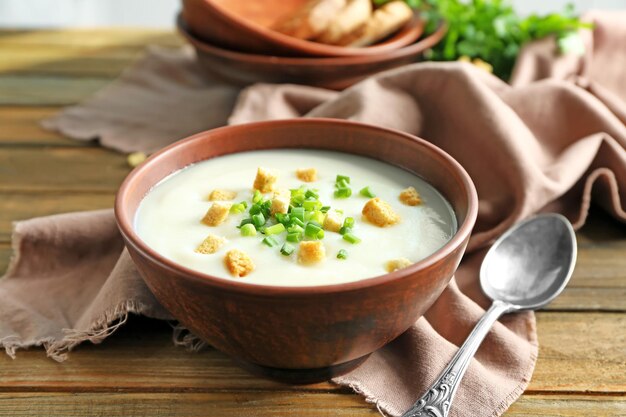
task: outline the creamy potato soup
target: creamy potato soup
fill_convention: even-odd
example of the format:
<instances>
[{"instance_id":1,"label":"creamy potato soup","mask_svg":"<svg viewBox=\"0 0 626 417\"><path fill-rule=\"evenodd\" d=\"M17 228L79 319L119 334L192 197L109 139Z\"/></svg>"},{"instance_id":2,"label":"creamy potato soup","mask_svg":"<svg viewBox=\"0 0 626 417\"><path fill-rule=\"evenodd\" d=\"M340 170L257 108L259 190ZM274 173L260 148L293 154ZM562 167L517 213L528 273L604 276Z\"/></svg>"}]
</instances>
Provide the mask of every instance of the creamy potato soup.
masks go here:
<instances>
[{"instance_id":1,"label":"creamy potato soup","mask_svg":"<svg viewBox=\"0 0 626 417\"><path fill-rule=\"evenodd\" d=\"M437 190L417 176L388 164L371 159L337 152L286 149L237 153L193 164L165 178L146 195L136 213L135 228L139 236L155 251L177 263L203 273L247 283L284 286L305 286L344 283L372 277L405 267L430 255L448 242L457 230L456 218L450 205Z\"/></svg>"}]
</instances>

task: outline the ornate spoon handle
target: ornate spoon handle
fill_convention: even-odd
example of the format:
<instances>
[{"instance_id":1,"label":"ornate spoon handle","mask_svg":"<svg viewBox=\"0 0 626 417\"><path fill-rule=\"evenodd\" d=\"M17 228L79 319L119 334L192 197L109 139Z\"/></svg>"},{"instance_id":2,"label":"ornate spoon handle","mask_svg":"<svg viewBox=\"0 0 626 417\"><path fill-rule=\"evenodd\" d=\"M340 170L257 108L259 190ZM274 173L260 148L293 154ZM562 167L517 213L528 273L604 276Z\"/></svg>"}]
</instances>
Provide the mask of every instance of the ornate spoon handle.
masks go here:
<instances>
[{"instance_id":1,"label":"ornate spoon handle","mask_svg":"<svg viewBox=\"0 0 626 417\"><path fill-rule=\"evenodd\" d=\"M499 301L494 301L490 308L478 322L464 343L444 370L426 393L407 411L400 417L444 417L448 415L453 398L463 376L467 369L472 358L493 324L502 314L515 310L515 307L510 304Z\"/></svg>"}]
</instances>

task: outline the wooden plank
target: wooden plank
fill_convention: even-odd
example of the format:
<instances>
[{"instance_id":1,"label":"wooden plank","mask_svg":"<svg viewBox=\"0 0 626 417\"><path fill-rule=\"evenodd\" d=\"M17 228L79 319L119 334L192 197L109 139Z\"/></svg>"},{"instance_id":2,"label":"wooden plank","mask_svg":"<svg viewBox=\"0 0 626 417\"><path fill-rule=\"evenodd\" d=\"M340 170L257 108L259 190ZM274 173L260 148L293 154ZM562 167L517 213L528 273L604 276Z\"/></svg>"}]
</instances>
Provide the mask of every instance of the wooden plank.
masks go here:
<instances>
[{"instance_id":1,"label":"wooden plank","mask_svg":"<svg viewBox=\"0 0 626 417\"><path fill-rule=\"evenodd\" d=\"M201 394L195 393L168 394L148 393L0 393L0 416L14 417L40 415L65 417L91 415L113 417L117 416L130 417L136 416L171 417L183 416L187 417L256 416L260 417L323 416L380 416L374 405L365 402L360 396L334 393L316 393L218 392ZM566 396L549 396L525 395L504 414L507 417L542 416L581 417L597 416L610 417L623 417L626 412L626 399L622 397Z\"/></svg>"},{"instance_id":2,"label":"wooden plank","mask_svg":"<svg viewBox=\"0 0 626 417\"><path fill-rule=\"evenodd\" d=\"M14 193L6 194L0 194L0 241L9 242L12 228L12 222L36 217L67 212L87 210L93 210L113 207L114 199L114 192L102 194L42 194L38 195Z\"/></svg>"},{"instance_id":3,"label":"wooden plank","mask_svg":"<svg viewBox=\"0 0 626 417\"><path fill-rule=\"evenodd\" d=\"M166 323L145 319L133 318L128 325L99 345L83 344L70 354L69 360L61 364L52 361L39 349L19 351L16 361L0 354L0 391L79 391L206 392L218 390L285 390L286 386L255 377L240 369L225 355L213 349L208 349L199 353L191 353L172 345L171 330ZM626 394L626 336L623 330L626 326L626 315L603 313L544 313L538 313L538 330L540 345L539 360L529 388L530 392L603 393ZM292 390L321 391L327 392L340 389L333 385L325 383L308 386L288 388Z\"/></svg>"},{"instance_id":4,"label":"wooden plank","mask_svg":"<svg viewBox=\"0 0 626 417\"><path fill-rule=\"evenodd\" d=\"M92 142L78 141L66 138L60 134L43 129L40 124L42 120L51 117L60 111L60 107L0 107L0 142L0 146L44 145L47 146L90 146Z\"/></svg>"},{"instance_id":5,"label":"wooden plank","mask_svg":"<svg viewBox=\"0 0 626 417\"><path fill-rule=\"evenodd\" d=\"M118 28L101 28L97 29L58 29L40 30L4 29L0 30L0 48L18 46L26 48L41 46L47 46L101 48L106 52L106 48L119 47L139 47L149 44L157 44L169 46L178 46L183 42L181 37L173 30Z\"/></svg>"},{"instance_id":6,"label":"wooden plank","mask_svg":"<svg viewBox=\"0 0 626 417\"><path fill-rule=\"evenodd\" d=\"M111 77L103 78L71 78L59 76L36 76L0 75L0 106L28 105L32 106L71 105L83 100L102 88L111 81Z\"/></svg>"},{"instance_id":7,"label":"wooden plank","mask_svg":"<svg viewBox=\"0 0 626 417\"><path fill-rule=\"evenodd\" d=\"M102 148L48 147L46 148L0 148L0 192L27 192L76 191L99 192L113 193L130 170L126 162L125 156Z\"/></svg>"}]
</instances>

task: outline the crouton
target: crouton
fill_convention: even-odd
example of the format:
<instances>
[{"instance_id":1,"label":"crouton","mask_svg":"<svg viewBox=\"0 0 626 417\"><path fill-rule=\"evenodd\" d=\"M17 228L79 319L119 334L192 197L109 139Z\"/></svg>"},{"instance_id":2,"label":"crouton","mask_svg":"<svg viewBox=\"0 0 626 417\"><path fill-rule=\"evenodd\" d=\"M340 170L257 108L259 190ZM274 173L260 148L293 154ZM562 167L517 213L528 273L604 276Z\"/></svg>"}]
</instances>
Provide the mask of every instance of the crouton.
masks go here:
<instances>
[{"instance_id":1,"label":"crouton","mask_svg":"<svg viewBox=\"0 0 626 417\"><path fill-rule=\"evenodd\" d=\"M324 220L323 227L326 230L334 232L339 232L342 225L342 219L340 214L337 211L334 210L327 212L326 216Z\"/></svg>"},{"instance_id":2,"label":"crouton","mask_svg":"<svg viewBox=\"0 0 626 417\"><path fill-rule=\"evenodd\" d=\"M224 263L229 272L234 276L239 277L243 277L247 275L252 272L255 268L254 264L250 257L244 252L240 250L236 249L232 249L225 254Z\"/></svg>"},{"instance_id":3,"label":"crouton","mask_svg":"<svg viewBox=\"0 0 626 417\"><path fill-rule=\"evenodd\" d=\"M267 193L273 191L274 185L277 179L277 175L268 169L259 166L254 183L253 188L263 193Z\"/></svg>"},{"instance_id":4,"label":"crouton","mask_svg":"<svg viewBox=\"0 0 626 417\"><path fill-rule=\"evenodd\" d=\"M298 261L303 264L310 264L319 262L325 259L325 248L321 241L303 241L299 243Z\"/></svg>"},{"instance_id":5,"label":"crouton","mask_svg":"<svg viewBox=\"0 0 626 417\"><path fill-rule=\"evenodd\" d=\"M222 247L225 242L225 239L221 237L213 235L208 235L204 240L196 249L195 252L202 254L212 254L218 251Z\"/></svg>"},{"instance_id":6,"label":"crouton","mask_svg":"<svg viewBox=\"0 0 626 417\"><path fill-rule=\"evenodd\" d=\"M208 198L209 201L227 201L234 200L237 195L237 193L233 191L220 189L214 189L210 194Z\"/></svg>"},{"instance_id":7,"label":"crouton","mask_svg":"<svg viewBox=\"0 0 626 417\"><path fill-rule=\"evenodd\" d=\"M315 168L306 168L302 169L299 169L296 171L296 175L298 179L304 182L313 182L317 180L317 169Z\"/></svg>"},{"instance_id":8,"label":"crouton","mask_svg":"<svg viewBox=\"0 0 626 417\"><path fill-rule=\"evenodd\" d=\"M348 0L346 6L338 12L325 30L315 40L322 43L331 44L335 44L347 35L366 23L372 14L372 4L370 0Z\"/></svg>"},{"instance_id":9,"label":"crouton","mask_svg":"<svg viewBox=\"0 0 626 417\"><path fill-rule=\"evenodd\" d=\"M370 19L364 24L346 35L337 42L338 45L352 47L364 47L375 43L383 39L402 28L405 24L409 22L413 16L413 10L403 1L396 0L385 4L374 11Z\"/></svg>"},{"instance_id":10,"label":"crouton","mask_svg":"<svg viewBox=\"0 0 626 417\"><path fill-rule=\"evenodd\" d=\"M346 0L310 0L294 13L280 20L273 25L274 30L299 39L311 39L321 34L335 17L338 12L344 8L347 2Z\"/></svg>"},{"instance_id":11,"label":"crouton","mask_svg":"<svg viewBox=\"0 0 626 417\"><path fill-rule=\"evenodd\" d=\"M271 214L273 215L277 213L287 213L289 208L291 197L291 192L287 189L282 189L275 192L274 193L271 203Z\"/></svg>"},{"instance_id":12,"label":"crouton","mask_svg":"<svg viewBox=\"0 0 626 417\"><path fill-rule=\"evenodd\" d=\"M379 227L384 227L392 225L398 222L400 219L389 204L377 197L376 197L369 200L364 206L362 212L363 216L371 223Z\"/></svg>"},{"instance_id":13,"label":"crouton","mask_svg":"<svg viewBox=\"0 0 626 417\"><path fill-rule=\"evenodd\" d=\"M422 203L422 199L417 191L414 187L408 187L401 192L399 196L399 200L405 205L414 206L418 205Z\"/></svg>"},{"instance_id":14,"label":"crouton","mask_svg":"<svg viewBox=\"0 0 626 417\"><path fill-rule=\"evenodd\" d=\"M223 222L228 216L231 205L230 203L220 202L219 201L213 203L206 213L202 220L204 224L212 227L217 226Z\"/></svg>"},{"instance_id":15,"label":"crouton","mask_svg":"<svg viewBox=\"0 0 626 417\"><path fill-rule=\"evenodd\" d=\"M394 259L387 262L385 266L387 271L390 272L405 268L413 264L411 261L405 258L397 258L399 259Z\"/></svg>"}]
</instances>

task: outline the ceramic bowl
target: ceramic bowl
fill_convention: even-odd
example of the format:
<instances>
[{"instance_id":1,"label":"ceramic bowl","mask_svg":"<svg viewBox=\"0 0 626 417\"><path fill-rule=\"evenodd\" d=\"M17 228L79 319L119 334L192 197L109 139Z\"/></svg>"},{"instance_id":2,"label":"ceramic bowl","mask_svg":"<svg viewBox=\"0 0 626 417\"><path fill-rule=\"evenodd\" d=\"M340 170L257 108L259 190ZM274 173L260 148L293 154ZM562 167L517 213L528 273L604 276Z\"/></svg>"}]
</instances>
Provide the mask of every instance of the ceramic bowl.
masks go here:
<instances>
[{"instance_id":1,"label":"ceramic bowl","mask_svg":"<svg viewBox=\"0 0 626 417\"><path fill-rule=\"evenodd\" d=\"M270 29L277 20L292 13L304 4L306 0L184 0L182 14L191 31L197 38L225 49L230 49L249 53L288 56L316 56L320 57L369 55L387 52L413 43L422 33L424 24L417 16L400 30L386 39L374 45L362 48L350 48L328 45L294 38Z\"/></svg>"},{"instance_id":2,"label":"ceramic bowl","mask_svg":"<svg viewBox=\"0 0 626 417\"><path fill-rule=\"evenodd\" d=\"M331 119L312 119L304 118L229 126L200 133L172 145L158 152L129 174L118 192L115 207L116 218L129 252L146 284L166 309L193 333L255 372L279 380L302 383L325 380L350 370L359 364L371 353L393 340L409 328L436 300L449 282L461 259L477 216L478 201L475 189L466 171L450 156L426 141L401 132L353 122ZM458 231L447 244L435 253L405 269L359 281L333 285L294 287L260 285L216 277L194 271L165 258L143 242L134 230L133 221L138 205L153 186L170 174L193 163L237 152L283 148L315 148L355 154L380 160L419 175L439 190L451 203L458 221Z\"/></svg>"},{"instance_id":3,"label":"ceramic bowl","mask_svg":"<svg viewBox=\"0 0 626 417\"><path fill-rule=\"evenodd\" d=\"M376 73L418 61L425 50L429 49L442 39L446 31L446 26L442 25L432 34L408 46L382 54L363 56L324 58L268 56L243 53L224 49L201 40L190 33L184 20L179 16L178 23L179 31L196 50L199 62L207 72L228 82L243 86L259 82L274 83L292 83L340 90Z\"/></svg>"}]
</instances>

